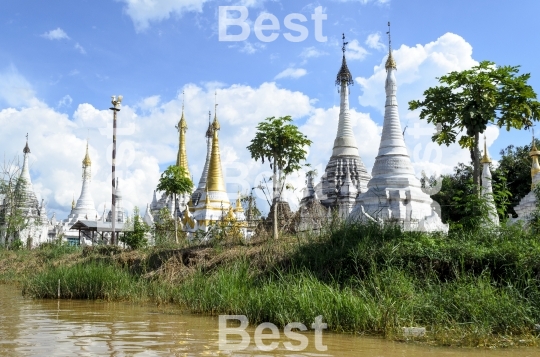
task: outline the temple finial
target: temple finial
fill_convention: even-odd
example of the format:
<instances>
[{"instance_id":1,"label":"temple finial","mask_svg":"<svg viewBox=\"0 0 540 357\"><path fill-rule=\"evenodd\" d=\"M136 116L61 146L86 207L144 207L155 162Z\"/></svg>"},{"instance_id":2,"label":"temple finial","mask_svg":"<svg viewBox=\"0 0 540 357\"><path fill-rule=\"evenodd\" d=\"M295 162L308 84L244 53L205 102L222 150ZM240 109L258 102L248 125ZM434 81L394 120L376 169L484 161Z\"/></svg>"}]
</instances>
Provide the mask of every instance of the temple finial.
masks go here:
<instances>
[{"instance_id":1,"label":"temple finial","mask_svg":"<svg viewBox=\"0 0 540 357\"><path fill-rule=\"evenodd\" d=\"M388 22L388 30L387 35L388 33L389 52L388 57L386 62L385 67L387 71L390 69L397 69L395 60L394 60L392 55L391 38L391 29L390 22Z\"/></svg>"},{"instance_id":2,"label":"temple finial","mask_svg":"<svg viewBox=\"0 0 540 357\"><path fill-rule=\"evenodd\" d=\"M345 36L343 32L342 37L343 42L342 51L344 56L346 51L346 46L348 43L349 42L345 42Z\"/></svg>"},{"instance_id":3,"label":"temple finial","mask_svg":"<svg viewBox=\"0 0 540 357\"><path fill-rule=\"evenodd\" d=\"M26 135L26 144L23 150L23 153L26 154L30 153L31 152L28 145L28 132Z\"/></svg>"},{"instance_id":4,"label":"temple finial","mask_svg":"<svg viewBox=\"0 0 540 357\"><path fill-rule=\"evenodd\" d=\"M484 153L483 157L481 161L481 163L490 163L492 162L490 158L489 157L487 150L487 144L486 135L484 135Z\"/></svg>"},{"instance_id":5,"label":"temple finial","mask_svg":"<svg viewBox=\"0 0 540 357\"><path fill-rule=\"evenodd\" d=\"M345 42L345 36L343 32L342 37L343 43L342 50L343 54L342 61L342 65L338 73L335 84L340 87L343 83L347 85L353 85L354 81L351 73L348 68L346 61L345 55L347 42Z\"/></svg>"},{"instance_id":6,"label":"temple finial","mask_svg":"<svg viewBox=\"0 0 540 357\"><path fill-rule=\"evenodd\" d=\"M215 101L214 116L214 120L212 124L213 131L220 130L220 126L217 117L217 109L218 105L217 100L217 90L215 93Z\"/></svg>"},{"instance_id":7,"label":"temple finial","mask_svg":"<svg viewBox=\"0 0 540 357\"><path fill-rule=\"evenodd\" d=\"M87 139L86 151L85 156L82 163L84 164L82 165L86 167L91 166L91 160L89 154L89 139Z\"/></svg>"}]
</instances>

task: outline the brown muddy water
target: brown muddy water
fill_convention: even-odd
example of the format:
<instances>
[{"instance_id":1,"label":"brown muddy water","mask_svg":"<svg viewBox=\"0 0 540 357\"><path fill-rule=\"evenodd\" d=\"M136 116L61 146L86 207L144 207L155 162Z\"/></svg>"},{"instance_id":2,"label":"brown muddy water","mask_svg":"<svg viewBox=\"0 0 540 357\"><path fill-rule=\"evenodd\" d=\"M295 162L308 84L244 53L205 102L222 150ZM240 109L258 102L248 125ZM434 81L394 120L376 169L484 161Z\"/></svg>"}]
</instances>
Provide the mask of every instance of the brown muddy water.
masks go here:
<instances>
[{"instance_id":1,"label":"brown muddy water","mask_svg":"<svg viewBox=\"0 0 540 357\"><path fill-rule=\"evenodd\" d=\"M147 306L119 303L72 300L34 300L22 297L19 288L11 285L0 285L0 356L292 356L340 356L409 357L500 356L511 357L540 356L540 348L520 348L489 350L485 349L444 348L408 343L394 342L381 339L323 332L322 344L327 346L327 351L317 351L313 332L306 333L309 342L305 351L293 352L285 349L283 342L291 342L293 346L299 343L286 338L280 329L281 340L276 350L269 352L259 351L253 340L255 327L250 326L247 330L252 342L246 350L233 352L220 351L218 337L218 318L193 315Z\"/></svg>"}]
</instances>

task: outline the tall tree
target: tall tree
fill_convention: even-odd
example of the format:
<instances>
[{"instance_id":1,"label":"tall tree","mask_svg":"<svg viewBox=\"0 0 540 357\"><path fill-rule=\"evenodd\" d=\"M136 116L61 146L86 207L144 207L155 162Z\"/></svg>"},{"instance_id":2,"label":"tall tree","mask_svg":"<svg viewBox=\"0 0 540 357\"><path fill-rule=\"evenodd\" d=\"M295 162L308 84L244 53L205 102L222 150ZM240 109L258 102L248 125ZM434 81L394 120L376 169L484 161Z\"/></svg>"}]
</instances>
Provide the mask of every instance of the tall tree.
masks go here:
<instances>
[{"instance_id":1,"label":"tall tree","mask_svg":"<svg viewBox=\"0 0 540 357\"><path fill-rule=\"evenodd\" d=\"M173 195L175 206L173 214L175 225L175 242L178 243L178 233L176 211L176 201L177 195L192 193L193 184L186 171L183 167L180 167L175 165L171 165L162 173L156 190L165 192L168 195Z\"/></svg>"},{"instance_id":2,"label":"tall tree","mask_svg":"<svg viewBox=\"0 0 540 357\"><path fill-rule=\"evenodd\" d=\"M438 129L432 140L440 145L444 144L449 145L455 142L460 132L465 131L464 135L459 139L460 147L469 149L473 168L473 179L476 186L480 184L480 153L478 148L479 134L484 132L488 124L494 124L500 127L522 129L531 127L534 121L538 121L540 116L540 103L536 100L537 96L532 87L527 84L531 74L519 74L519 66L507 66L497 67L493 62L483 61L478 65L460 72L455 71L437 79L441 85L427 89L424 93L424 100L414 100L409 102L409 110L421 109L420 118L436 125Z\"/></svg>"},{"instance_id":3,"label":"tall tree","mask_svg":"<svg viewBox=\"0 0 540 357\"><path fill-rule=\"evenodd\" d=\"M247 147L250 152L253 159L257 160L261 159L262 163L268 161L273 172L273 194L272 198L273 212L273 235L276 240L278 237L278 222L277 205L279 197L283 187L282 181L284 182L286 176L302 167L300 163L306 159L307 152L306 147L311 145L312 141L299 131L297 126L293 125L291 116L283 117L270 117L259 123L257 127L255 138L251 140L251 144Z\"/></svg>"},{"instance_id":4,"label":"tall tree","mask_svg":"<svg viewBox=\"0 0 540 357\"><path fill-rule=\"evenodd\" d=\"M19 232L28 227L29 223L25 218L22 206L25 197L22 189L25 185L25 180L21 175L20 163L16 158L12 160L4 162L0 169L0 243L8 244L10 240L20 239Z\"/></svg>"}]
</instances>

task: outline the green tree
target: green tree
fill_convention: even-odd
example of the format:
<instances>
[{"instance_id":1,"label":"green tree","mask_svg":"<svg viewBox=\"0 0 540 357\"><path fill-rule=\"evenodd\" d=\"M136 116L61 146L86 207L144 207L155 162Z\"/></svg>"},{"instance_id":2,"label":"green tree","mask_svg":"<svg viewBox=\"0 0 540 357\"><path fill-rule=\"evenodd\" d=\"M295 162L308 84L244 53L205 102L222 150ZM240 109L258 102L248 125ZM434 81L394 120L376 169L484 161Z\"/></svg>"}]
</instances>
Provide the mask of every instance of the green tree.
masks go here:
<instances>
[{"instance_id":1,"label":"green tree","mask_svg":"<svg viewBox=\"0 0 540 357\"><path fill-rule=\"evenodd\" d=\"M474 194L476 187L473 182L473 170L472 166L459 163L454 169L454 173L440 176L440 177L421 178L422 185L426 187L432 187L437 186L438 180L440 180L440 191L432 196L433 200L439 203L441 207L441 219L446 223L450 223L452 227L473 228L479 225L477 224L486 219L487 209L486 203L484 199ZM496 206L498 215L501 220L505 219L511 208L511 199L512 193L508 185L505 172L491 167L492 176L493 198Z\"/></svg>"},{"instance_id":2,"label":"green tree","mask_svg":"<svg viewBox=\"0 0 540 357\"><path fill-rule=\"evenodd\" d=\"M171 165L162 173L156 190L165 192L168 195L173 195L174 201L176 205L176 199L177 195L183 194L187 194L192 192L193 184L186 171L183 167L180 167L175 165ZM177 212L173 212L173 214L175 225L175 242L178 243L178 227L176 213Z\"/></svg>"},{"instance_id":3,"label":"green tree","mask_svg":"<svg viewBox=\"0 0 540 357\"><path fill-rule=\"evenodd\" d=\"M143 247L147 244L146 233L150 231L150 227L144 222L140 216L139 208L135 205L132 219L128 219L126 223L128 230L124 232L124 233L120 239L123 243L127 244L131 249L137 249Z\"/></svg>"},{"instance_id":4,"label":"green tree","mask_svg":"<svg viewBox=\"0 0 540 357\"><path fill-rule=\"evenodd\" d=\"M431 139L440 145L455 143L460 132L466 132L459 140L460 147L469 149L473 168L473 181L477 188L480 181L481 172L480 167L479 134L484 132L488 124L494 124L500 127L521 129L531 127L534 121L539 120L540 112L540 103L536 100L537 96L532 87L527 84L531 74L524 74L518 75L519 66L507 66L497 67L494 62L484 61L470 69L459 72L455 71L437 79L441 85L427 89L424 93L424 100L414 100L409 102L409 110L421 109L420 118L436 125L438 129Z\"/></svg>"},{"instance_id":5,"label":"green tree","mask_svg":"<svg viewBox=\"0 0 540 357\"><path fill-rule=\"evenodd\" d=\"M270 117L259 123L257 127L255 138L251 140L251 144L247 147L250 152L253 159L260 160L264 163L267 159L273 172L273 187L272 204L274 208L273 221L273 235L276 240L278 237L278 222L277 205L285 177L291 173L298 170L302 167L300 163L306 159L307 152L306 147L311 145L312 141L299 131L297 126L293 125L291 116L283 117Z\"/></svg>"},{"instance_id":6,"label":"green tree","mask_svg":"<svg viewBox=\"0 0 540 357\"><path fill-rule=\"evenodd\" d=\"M14 245L16 240L20 239L19 232L29 226L29 221L25 219L23 209L22 209L25 197L23 190L25 186L25 180L21 176L20 166L17 159L9 161L5 161L0 169L0 243L4 242L7 246L9 241L13 241Z\"/></svg>"}]
</instances>

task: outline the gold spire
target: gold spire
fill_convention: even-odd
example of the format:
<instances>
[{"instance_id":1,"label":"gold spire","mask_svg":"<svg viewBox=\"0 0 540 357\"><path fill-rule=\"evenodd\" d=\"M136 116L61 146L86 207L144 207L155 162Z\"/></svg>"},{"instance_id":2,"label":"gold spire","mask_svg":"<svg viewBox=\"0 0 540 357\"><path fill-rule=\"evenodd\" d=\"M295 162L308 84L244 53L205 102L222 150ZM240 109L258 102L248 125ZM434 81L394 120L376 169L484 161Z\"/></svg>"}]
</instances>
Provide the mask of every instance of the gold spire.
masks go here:
<instances>
[{"instance_id":1,"label":"gold spire","mask_svg":"<svg viewBox=\"0 0 540 357\"><path fill-rule=\"evenodd\" d=\"M534 132L533 131L532 147L529 155L530 155L532 159L531 176L534 182L534 176L535 178L536 174L540 173L540 166L538 158L539 158L540 154L535 144Z\"/></svg>"},{"instance_id":2,"label":"gold spire","mask_svg":"<svg viewBox=\"0 0 540 357\"><path fill-rule=\"evenodd\" d=\"M72 211L75 207L75 202L74 197L73 195L72 204Z\"/></svg>"},{"instance_id":3,"label":"gold spire","mask_svg":"<svg viewBox=\"0 0 540 357\"><path fill-rule=\"evenodd\" d=\"M234 211L237 212L242 212L244 211L241 203L241 196L239 191L238 193L236 203Z\"/></svg>"},{"instance_id":4,"label":"gold spire","mask_svg":"<svg viewBox=\"0 0 540 357\"><path fill-rule=\"evenodd\" d=\"M214 120L212 124L213 131L213 135L212 148L208 173L207 182L206 186L209 191L213 191L226 192L225 187L222 171L220 156L218 133L220 129L220 125L217 118L217 102L215 105L215 113Z\"/></svg>"},{"instance_id":5,"label":"gold spire","mask_svg":"<svg viewBox=\"0 0 540 357\"><path fill-rule=\"evenodd\" d=\"M186 147L186 139L187 123L184 116L184 98L183 99L181 119L176 127L179 132L179 146L176 165L184 168L189 178L190 175L188 164L187 154ZM182 95L184 96L184 91Z\"/></svg>"},{"instance_id":6,"label":"gold spire","mask_svg":"<svg viewBox=\"0 0 540 357\"><path fill-rule=\"evenodd\" d=\"M483 157L481 161L482 165L484 163L490 163L492 162L490 158L489 157L487 149L486 141L486 137L484 134L484 153Z\"/></svg>"},{"instance_id":7,"label":"gold spire","mask_svg":"<svg viewBox=\"0 0 540 357\"><path fill-rule=\"evenodd\" d=\"M88 141L87 139L86 152L86 153L84 158L82 162L84 168L85 167L91 166L91 160L89 154L89 146Z\"/></svg>"},{"instance_id":8,"label":"gold spire","mask_svg":"<svg viewBox=\"0 0 540 357\"><path fill-rule=\"evenodd\" d=\"M389 54L386 62L385 67L387 71L391 69L392 68L396 70L397 69L395 60L394 60L392 55L391 38L390 26L390 22L388 22L388 32L387 32L389 40Z\"/></svg>"}]
</instances>

